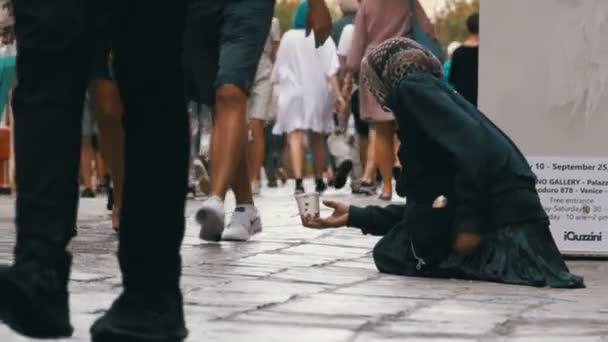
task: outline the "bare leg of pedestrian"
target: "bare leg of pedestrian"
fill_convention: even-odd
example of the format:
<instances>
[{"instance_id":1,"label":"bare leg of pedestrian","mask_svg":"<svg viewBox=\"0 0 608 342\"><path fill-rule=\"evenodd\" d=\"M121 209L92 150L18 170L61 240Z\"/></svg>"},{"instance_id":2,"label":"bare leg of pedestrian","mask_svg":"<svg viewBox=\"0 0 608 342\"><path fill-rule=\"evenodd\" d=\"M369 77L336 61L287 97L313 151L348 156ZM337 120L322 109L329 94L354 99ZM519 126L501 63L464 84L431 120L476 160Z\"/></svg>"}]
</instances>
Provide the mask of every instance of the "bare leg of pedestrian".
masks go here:
<instances>
[{"instance_id":1,"label":"bare leg of pedestrian","mask_svg":"<svg viewBox=\"0 0 608 342\"><path fill-rule=\"evenodd\" d=\"M231 187L234 193L237 205L231 221L229 225L220 238L225 240L246 241L253 235L261 231L261 223L255 208L249 177L239 174L239 169L247 172L249 168L246 144L247 140L246 109L246 96L237 86L227 85L218 89L216 107L215 119L216 124L214 128L211 151L211 192L212 198L221 198L223 203L227 190Z\"/></svg>"},{"instance_id":2,"label":"bare leg of pedestrian","mask_svg":"<svg viewBox=\"0 0 608 342\"><path fill-rule=\"evenodd\" d=\"M247 240L262 229L257 209L253 206L253 198L248 174L247 141L248 136L246 111L247 105L247 96L254 81L260 57L269 31L274 8L274 1L244 0L226 2L205 2L191 11L191 19L186 30L184 60L190 84L194 84L192 98L214 108L214 123L210 155L211 197L203 203L196 216L197 220L201 225L200 237L205 240L218 241L223 238L227 240ZM227 192L231 187L238 203L225 233L225 217L224 200Z\"/></svg>"},{"instance_id":3,"label":"bare leg of pedestrian","mask_svg":"<svg viewBox=\"0 0 608 342\"><path fill-rule=\"evenodd\" d=\"M92 138L93 153L94 159L94 178L95 182L94 184L96 193L100 193L104 190L105 184L105 179L104 179L107 174L106 164L100 149L99 136L97 132Z\"/></svg>"},{"instance_id":4,"label":"bare leg of pedestrian","mask_svg":"<svg viewBox=\"0 0 608 342\"><path fill-rule=\"evenodd\" d=\"M112 227L117 232L119 228L119 215L122 202L122 195L124 168L124 132L122 122L123 112L124 110L121 102L118 88L114 80L104 79L93 80L91 86L93 101L93 105L97 120L98 128L98 134L101 154L108 165L110 169L113 186L112 194L113 198L112 217Z\"/></svg>"},{"instance_id":5,"label":"bare leg of pedestrian","mask_svg":"<svg viewBox=\"0 0 608 342\"><path fill-rule=\"evenodd\" d=\"M296 183L295 186L295 193L298 194L306 192L303 185L303 169L304 153L303 144L304 132L299 130L291 132L287 135L289 152L292 172Z\"/></svg>"},{"instance_id":6,"label":"bare leg of pedestrian","mask_svg":"<svg viewBox=\"0 0 608 342\"><path fill-rule=\"evenodd\" d=\"M359 155L361 163L364 167L364 169L367 164L368 158L368 154L369 140L367 136L358 135L359 151Z\"/></svg>"},{"instance_id":7,"label":"bare leg of pedestrian","mask_svg":"<svg viewBox=\"0 0 608 342\"><path fill-rule=\"evenodd\" d=\"M323 179L323 173L325 168L325 164L327 153L327 148L326 139L325 135L312 132L311 137L312 147L314 163L315 181L315 192L323 193L327 189L327 185L325 183Z\"/></svg>"},{"instance_id":8,"label":"bare leg of pedestrian","mask_svg":"<svg viewBox=\"0 0 608 342\"><path fill-rule=\"evenodd\" d=\"M380 196L380 199L385 200L390 200L392 197L392 191L393 187L392 183L394 160L395 156L394 151L394 142L393 140L395 132L395 126L394 122L378 122L374 124L376 133L375 148L375 158L382 177L382 188Z\"/></svg>"},{"instance_id":9,"label":"bare leg of pedestrian","mask_svg":"<svg viewBox=\"0 0 608 342\"><path fill-rule=\"evenodd\" d=\"M251 133L252 139L248 145L249 149L248 153L249 157L249 165L250 169L249 172L251 183L252 191L254 194L259 194L260 190L260 177L262 165L264 160L265 144L264 130L265 122L266 121L254 118L249 118L249 128Z\"/></svg>"},{"instance_id":10,"label":"bare leg of pedestrian","mask_svg":"<svg viewBox=\"0 0 608 342\"><path fill-rule=\"evenodd\" d=\"M188 192L195 196L196 196L199 185L199 178L201 174L201 163L196 162L199 156L202 128L202 106L194 101L189 101L188 106L190 125L190 150L189 173L189 181Z\"/></svg>"},{"instance_id":11,"label":"bare leg of pedestrian","mask_svg":"<svg viewBox=\"0 0 608 342\"><path fill-rule=\"evenodd\" d=\"M359 193L371 196L376 194L376 187L375 183L377 166L376 157L376 148L375 144L376 140L376 133L375 129L370 129L368 134L367 145L366 161L364 167L364 171L359 186Z\"/></svg>"},{"instance_id":12,"label":"bare leg of pedestrian","mask_svg":"<svg viewBox=\"0 0 608 342\"><path fill-rule=\"evenodd\" d=\"M93 190L93 168L94 152L91 135L83 135L82 139L81 154L81 176L83 183L84 188L81 195L84 198L91 198L95 197L95 193Z\"/></svg>"},{"instance_id":13,"label":"bare leg of pedestrian","mask_svg":"<svg viewBox=\"0 0 608 342\"><path fill-rule=\"evenodd\" d=\"M264 128L265 149L263 163L264 169L268 183L268 187L273 188L278 187L279 170L281 170L282 166L280 162L283 149L283 136L276 136L271 133L275 122L269 122ZM284 184L283 178L282 180Z\"/></svg>"}]
</instances>

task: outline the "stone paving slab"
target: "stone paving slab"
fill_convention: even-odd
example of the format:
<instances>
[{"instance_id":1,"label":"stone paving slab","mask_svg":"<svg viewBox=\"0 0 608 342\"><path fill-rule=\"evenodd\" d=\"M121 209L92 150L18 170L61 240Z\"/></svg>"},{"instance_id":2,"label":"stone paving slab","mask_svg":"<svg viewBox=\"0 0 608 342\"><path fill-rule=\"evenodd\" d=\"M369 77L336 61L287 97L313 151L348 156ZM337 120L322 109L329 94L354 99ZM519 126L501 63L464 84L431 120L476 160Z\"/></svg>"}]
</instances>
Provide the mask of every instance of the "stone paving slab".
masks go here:
<instances>
[{"instance_id":1,"label":"stone paving slab","mask_svg":"<svg viewBox=\"0 0 608 342\"><path fill-rule=\"evenodd\" d=\"M608 342L608 262L595 260L569 261L569 265L573 271L586 277L587 289L575 290L543 289L479 282L398 277L380 274L375 269L369 252L378 238L364 236L354 229L317 231L302 228L290 188L266 189L258 200L265 231L249 243L208 243L200 241L192 216L201 199L189 200L187 212L187 230L182 249L185 308L190 336L188 341L276 341L285 342L441 341L452 342L468 341ZM72 317L76 330L73 338L60 341L89 341L88 327L110 304L120 290L120 276L115 255L117 244L102 198L83 200L80 206L79 234L70 247L75 255L70 285ZM11 262L14 239L13 199L0 197L0 262ZM373 199L349 196L347 192L331 192L323 197L358 204L376 204ZM0 342L21 342L30 340L16 335L1 324Z\"/></svg>"}]
</instances>

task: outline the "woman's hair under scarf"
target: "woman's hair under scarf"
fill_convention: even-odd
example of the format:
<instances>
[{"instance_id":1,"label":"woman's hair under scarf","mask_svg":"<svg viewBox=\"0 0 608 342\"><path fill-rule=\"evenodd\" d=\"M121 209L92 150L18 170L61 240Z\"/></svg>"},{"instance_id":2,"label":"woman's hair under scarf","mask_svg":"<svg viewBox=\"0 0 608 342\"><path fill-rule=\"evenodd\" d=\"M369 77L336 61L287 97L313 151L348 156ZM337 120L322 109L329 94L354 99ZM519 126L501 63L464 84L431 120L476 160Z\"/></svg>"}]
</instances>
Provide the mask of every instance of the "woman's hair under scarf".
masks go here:
<instances>
[{"instance_id":1,"label":"woman's hair under scarf","mask_svg":"<svg viewBox=\"0 0 608 342\"><path fill-rule=\"evenodd\" d=\"M308 7L308 1L303 1L303 2L299 4L296 10L293 20L293 28L296 29L305 29L307 25Z\"/></svg>"},{"instance_id":2,"label":"woman's hair under scarf","mask_svg":"<svg viewBox=\"0 0 608 342\"><path fill-rule=\"evenodd\" d=\"M384 42L371 51L363 61L362 76L364 82L382 106L386 108L386 99L394 90L398 88L402 80L411 74L421 72L429 73L441 80L443 72L442 64L432 53L415 41L407 38L393 38Z\"/></svg>"}]
</instances>

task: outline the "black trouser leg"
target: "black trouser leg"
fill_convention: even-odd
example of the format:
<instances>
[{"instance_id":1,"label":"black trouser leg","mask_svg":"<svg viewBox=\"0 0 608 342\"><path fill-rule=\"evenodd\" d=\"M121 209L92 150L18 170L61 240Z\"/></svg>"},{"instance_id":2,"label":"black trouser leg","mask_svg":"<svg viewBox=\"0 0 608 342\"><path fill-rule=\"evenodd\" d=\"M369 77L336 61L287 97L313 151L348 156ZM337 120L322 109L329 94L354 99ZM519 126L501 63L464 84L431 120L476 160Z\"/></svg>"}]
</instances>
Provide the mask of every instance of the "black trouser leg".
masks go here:
<instances>
[{"instance_id":1,"label":"black trouser leg","mask_svg":"<svg viewBox=\"0 0 608 342\"><path fill-rule=\"evenodd\" d=\"M87 35L85 2L80 0L20 0L14 2L16 18L16 30L18 45L17 73L18 85L14 95L15 145L17 194L16 209L17 243L15 251L17 263L24 258L35 258L38 262L51 263L64 254L75 224L78 195L78 178L81 137L81 125L84 95L89 68L89 42L85 39Z\"/></svg>"},{"instance_id":2,"label":"black trouser leg","mask_svg":"<svg viewBox=\"0 0 608 342\"><path fill-rule=\"evenodd\" d=\"M268 123L264 128L264 134L266 143L264 156L263 165L266 176L269 183L276 183L277 179L278 165L276 159L278 154L280 160L280 152L276 149L283 146L278 146L277 141L272 133L272 129L274 125L272 123Z\"/></svg>"},{"instance_id":3,"label":"black trouser leg","mask_svg":"<svg viewBox=\"0 0 608 342\"><path fill-rule=\"evenodd\" d=\"M114 46L115 68L125 109L125 178L120 227L119 261L123 275L123 284L126 290L147 291L161 291L178 289L181 270L181 260L179 251L184 232L184 212L187 184L189 153L189 125L183 90L183 77L181 64L182 36L185 13L185 0L172 0L160 6L143 1L120 2L120 14ZM163 18L163 24L159 25L158 18ZM160 187L152 186L161 183Z\"/></svg>"}]
</instances>

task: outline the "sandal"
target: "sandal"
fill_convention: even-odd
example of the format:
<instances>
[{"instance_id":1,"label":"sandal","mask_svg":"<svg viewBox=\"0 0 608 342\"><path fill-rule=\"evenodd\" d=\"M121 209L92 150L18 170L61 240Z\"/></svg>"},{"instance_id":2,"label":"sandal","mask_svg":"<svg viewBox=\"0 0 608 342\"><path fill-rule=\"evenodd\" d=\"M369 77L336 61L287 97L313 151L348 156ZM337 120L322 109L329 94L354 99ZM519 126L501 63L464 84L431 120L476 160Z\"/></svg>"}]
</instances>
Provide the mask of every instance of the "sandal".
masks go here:
<instances>
[{"instance_id":1,"label":"sandal","mask_svg":"<svg viewBox=\"0 0 608 342\"><path fill-rule=\"evenodd\" d=\"M364 182L361 182L358 189L357 188L357 193L360 194L368 196L374 196L376 193L376 186L370 182L362 181Z\"/></svg>"}]
</instances>

